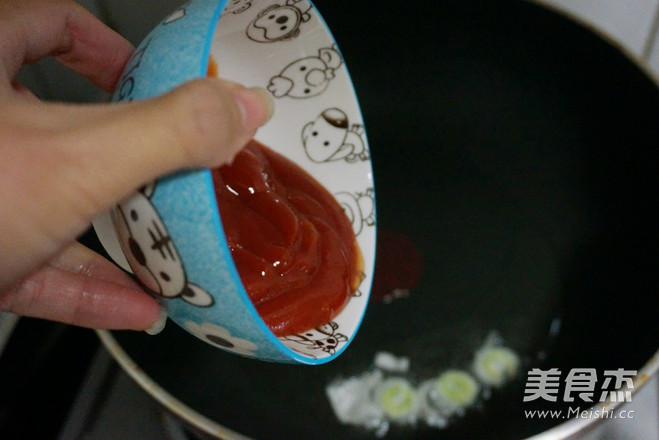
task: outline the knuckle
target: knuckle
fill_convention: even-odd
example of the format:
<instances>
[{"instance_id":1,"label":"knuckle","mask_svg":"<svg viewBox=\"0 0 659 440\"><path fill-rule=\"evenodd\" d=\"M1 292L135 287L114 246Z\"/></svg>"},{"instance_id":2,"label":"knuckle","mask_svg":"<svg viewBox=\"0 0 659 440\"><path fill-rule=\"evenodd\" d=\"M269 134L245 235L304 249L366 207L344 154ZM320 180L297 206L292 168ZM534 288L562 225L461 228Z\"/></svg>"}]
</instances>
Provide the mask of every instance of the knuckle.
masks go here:
<instances>
[{"instance_id":1,"label":"knuckle","mask_svg":"<svg viewBox=\"0 0 659 440\"><path fill-rule=\"evenodd\" d=\"M225 160L226 150L232 150L236 141L242 136L239 111L231 99L229 94L212 81L203 79L191 82L177 90L175 99L176 117L175 125L177 129L176 141L185 157L185 161L191 166L214 166Z\"/></svg>"},{"instance_id":2,"label":"knuckle","mask_svg":"<svg viewBox=\"0 0 659 440\"><path fill-rule=\"evenodd\" d=\"M2 292L0 292L0 310L12 313L23 314L39 302L39 298L44 294L46 288L44 278L37 273L36 276L28 276L22 279L16 281Z\"/></svg>"}]
</instances>

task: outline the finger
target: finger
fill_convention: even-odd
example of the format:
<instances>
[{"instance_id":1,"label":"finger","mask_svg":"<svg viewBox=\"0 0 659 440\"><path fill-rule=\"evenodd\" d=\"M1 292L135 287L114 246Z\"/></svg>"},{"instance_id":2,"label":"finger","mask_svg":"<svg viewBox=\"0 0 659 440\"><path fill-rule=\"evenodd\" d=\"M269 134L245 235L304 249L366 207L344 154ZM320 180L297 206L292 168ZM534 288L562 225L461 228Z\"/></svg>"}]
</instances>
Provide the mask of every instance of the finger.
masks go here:
<instances>
[{"instance_id":1,"label":"finger","mask_svg":"<svg viewBox=\"0 0 659 440\"><path fill-rule=\"evenodd\" d=\"M13 108L10 117L20 127L16 136L23 136L21 148L4 148L3 154L7 161L16 160L16 166L5 165L7 185L14 185L17 193L23 192L32 205L51 200L53 206L39 206L40 211L48 211L48 218L57 220L57 207L63 211L79 211L85 222L114 205L117 201L155 178L176 170L217 166L230 160L270 117L272 104L263 92L225 84L215 79L200 79L189 83L163 96L152 100L125 104L80 106L34 103ZM25 170L30 170L30 176L24 176ZM25 193L32 188L36 193Z\"/></svg>"},{"instance_id":2,"label":"finger","mask_svg":"<svg viewBox=\"0 0 659 440\"><path fill-rule=\"evenodd\" d=\"M0 118L4 123L3 131L4 145L0 145L0 196L5 211L14 214L0 218L0 260L5 264L4 275L22 276L82 232L93 218L142 185L165 173L184 168L216 166L230 159L253 135L257 127L268 119L272 110L271 101L260 92L226 84L216 79L205 78L191 82L161 97L150 100L125 104L79 106L22 101L0 109Z\"/></svg>"},{"instance_id":3,"label":"finger","mask_svg":"<svg viewBox=\"0 0 659 440\"><path fill-rule=\"evenodd\" d=\"M0 294L0 310L9 311L20 315L48 319L90 328L144 330L150 328L160 319L161 308L157 301L140 289L137 284L119 269L100 256L77 243L66 250L55 259L31 275Z\"/></svg>"},{"instance_id":4,"label":"finger","mask_svg":"<svg viewBox=\"0 0 659 440\"><path fill-rule=\"evenodd\" d=\"M11 2L0 2L0 43L0 58L5 64L7 80L11 81L23 64L36 61L50 54L61 63L84 76L106 91L112 91L124 66L134 50L132 44L104 24L77 3L67 0L24 0Z\"/></svg>"},{"instance_id":5,"label":"finger","mask_svg":"<svg viewBox=\"0 0 659 440\"><path fill-rule=\"evenodd\" d=\"M140 291L142 290L136 281L125 272L94 251L76 241L58 255L49 261L49 265L53 267L70 273L83 275L101 281L110 282L122 287Z\"/></svg>"}]
</instances>

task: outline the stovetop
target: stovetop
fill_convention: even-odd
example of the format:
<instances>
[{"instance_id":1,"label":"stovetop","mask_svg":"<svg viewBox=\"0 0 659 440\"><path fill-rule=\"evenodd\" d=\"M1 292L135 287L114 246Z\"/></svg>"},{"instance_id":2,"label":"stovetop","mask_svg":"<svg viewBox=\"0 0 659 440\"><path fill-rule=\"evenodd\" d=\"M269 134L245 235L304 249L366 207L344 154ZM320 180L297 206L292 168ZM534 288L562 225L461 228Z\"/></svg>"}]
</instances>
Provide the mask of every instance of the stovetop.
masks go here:
<instances>
[{"instance_id":1,"label":"stovetop","mask_svg":"<svg viewBox=\"0 0 659 440\"><path fill-rule=\"evenodd\" d=\"M95 331L36 319L18 317L0 312L0 440L38 440L42 439L63 440L185 440L196 439L193 433L147 394L122 370L100 343Z\"/></svg>"},{"instance_id":2,"label":"stovetop","mask_svg":"<svg viewBox=\"0 0 659 440\"><path fill-rule=\"evenodd\" d=\"M19 320L4 314L0 319L2 331L5 337L11 335L8 339L0 337L5 343L0 344L4 349L0 354L0 438L15 440L53 439L57 437L67 417L80 385L99 346L98 340L92 331L40 320L23 318Z\"/></svg>"},{"instance_id":3,"label":"stovetop","mask_svg":"<svg viewBox=\"0 0 659 440\"><path fill-rule=\"evenodd\" d=\"M36 440L40 439L69 440L189 440L198 438L193 432L165 410L133 381L115 362L101 344L93 331L50 322L26 318L17 319L11 315L0 314L0 438L10 440ZM632 423L628 420L613 420L582 436L580 440L659 440L659 378L655 376L643 389L636 393L633 402L626 407L627 413L634 411L636 421Z\"/></svg>"}]
</instances>

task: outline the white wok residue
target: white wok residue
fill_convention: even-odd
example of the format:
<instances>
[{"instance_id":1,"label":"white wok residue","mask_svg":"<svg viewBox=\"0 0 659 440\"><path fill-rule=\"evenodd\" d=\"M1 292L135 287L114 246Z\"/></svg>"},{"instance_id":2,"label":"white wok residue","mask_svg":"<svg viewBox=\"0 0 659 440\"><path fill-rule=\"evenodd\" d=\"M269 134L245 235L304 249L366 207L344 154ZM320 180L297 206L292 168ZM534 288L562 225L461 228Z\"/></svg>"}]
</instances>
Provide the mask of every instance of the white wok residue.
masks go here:
<instances>
[{"instance_id":1,"label":"white wok residue","mask_svg":"<svg viewBox=\"0 0 659 440\"><path fill-rule=\"evenodd\" d=\"M337 378L326 386L326 393L335 414L341 423L373 431L378 438L386 435L392 424L411 427L421 424L440 429L446 427L452 421L464 415L468 409L478 405L491 396L492 390L501 388L517 376L520 364L519 356L505 345L497 333L492 331L481 346L476 350L472 364L462 369L454 368L438 372L436 376L415 383L410 374L410 358L380 351L374 356L373 368L359 375Z\"/></svg>"}]
</instances>

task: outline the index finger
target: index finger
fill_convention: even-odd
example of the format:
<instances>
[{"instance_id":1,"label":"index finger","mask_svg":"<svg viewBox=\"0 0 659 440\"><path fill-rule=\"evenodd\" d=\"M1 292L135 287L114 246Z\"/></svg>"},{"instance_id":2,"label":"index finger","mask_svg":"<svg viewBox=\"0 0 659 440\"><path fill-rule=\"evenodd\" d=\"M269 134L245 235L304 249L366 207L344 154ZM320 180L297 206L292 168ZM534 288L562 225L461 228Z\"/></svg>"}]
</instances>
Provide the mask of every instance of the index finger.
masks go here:
<instances>
[{"instance_id":1,"label":"index finger","mask_svg":"<svg viewBox=\"0 0 659 440\"><path fill-rule=\"evenodd\" d=\"M0 45L0 60L4 61L8 78L4 79L11 81L23 64L36 61L46 56L52 56L59 62L87 78L105 91L112 92L123 68L134 50L132 44L104 24L83 7L70 0L21 0L0 2L0 38L5 44Z\"/></svg>"}]
</instances>

